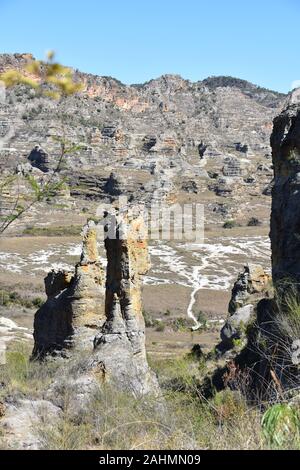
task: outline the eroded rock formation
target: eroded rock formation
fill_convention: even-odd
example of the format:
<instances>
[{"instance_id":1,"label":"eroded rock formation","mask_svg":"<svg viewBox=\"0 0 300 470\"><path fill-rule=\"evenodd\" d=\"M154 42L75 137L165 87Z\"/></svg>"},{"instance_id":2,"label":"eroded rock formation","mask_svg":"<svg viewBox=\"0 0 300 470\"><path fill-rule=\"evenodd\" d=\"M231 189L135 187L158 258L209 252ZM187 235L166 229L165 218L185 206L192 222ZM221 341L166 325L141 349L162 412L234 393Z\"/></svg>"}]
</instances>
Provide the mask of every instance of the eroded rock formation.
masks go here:
<instances>
[{"instance_id":1,"label":"eroded rock formation","mask_svg":"<svg viewBox=\"0 0 300 470\"><path fill-rule=\"evenodd\" d=\"M105 310L106 321L94 341L94 352L91 362L93 370L100 373L105 381L115 384L118 388L129 391L137 395L158 391L158 386L155 375L150 370L146 359L145 340L145 326L142 311L141 288L141 276L145 274L150 267L147 240L147 234L142 216L133 210L129 210L123 213L118 211L106 215L106 223L105 228L106 232L105 247L107 255L107 268Z\"/></svg>"},{"instance_id":2,"label":"eroded rock formation","mask_svg":"<svg viewBox=\"0 0 300 470\"><path fill-rule=\"evenodd\" d=\"M96 228L94 222L90 222L83 228L83 244L80 262L75 266L75 273L64 271L52 271L45 277L45 289L47 296L47 300L36 313L34 323L34 343L33 357L39 357L49 353L67 350L78 343L82 346L86 340L92 341L94 329L98 327L103 323L104 285L103 269L99 259Z\"/></svg>"},{"instance_id":3,"label":"eroded rock formation","mask_svg":"<svg viewBox=\"0 0 300 470\"><path fill-rule=\"evenodd\" d=\"M233 288L229 311L231 315L222 330L222 345L230 345L230 341L241 338L241 325L248 321L248 326L241 349L236 350L230 365L215 371L212 381L215 387L222 387L227 384L234 388L242 380L247 383L249 396L255 400L259 396L269 400L290 397L299 389L300 380L299 325L298 312L300 300L299 282L300 278L300 191L300 106L299 91L292 95L287 107L275 120L271 139L274 174L274 186L272 192L271 237L272 259L272 275L274 287L274 298L268 298L268 279L261 270L256 269L253 275L250 270L241 275Z\"/></svg>"},{"instance_id":4,"label":"eroded rock formation","mask_svg":"<svg viewBox=\"0 0 300 470\"><path fill-rule=\"evenodd\" d=\"M300 99L298 100L292 95L289 106L274 121L274 127L271 139L273 164L274 168L274 187L272 193L271 232L270 232L272 252L272 276L276 284L283 279L289 278L299 283L300 277L300 190Z\"/></svg>"},{"instance_id":5,"label":"eroded rock formation","mask_svg":"<svg viewBox=\"0 0 300 470\"><path fill-rule=\"evenodd\" d=\"M142 310L142 277L150 267L146 229L140 210L128 209L120 211L116 209L113 213L105 213L104 220L105 246L107 257L105 296L105 306L103 272L98 253L96 225L92 222L85 226L83 232L83 244L80 262L76 265L75 274L65 271L51 271L45 279L45 286L48 299L35 315L34 328L34 344L33 357L43 357L47 354L62 352L65 356L70 348L85 348L90 354L82 367L83 374L78 377L79 382L88 380L94 390L99 383L106 382L136 395L158 392L159 388L156 377L150 369L147 362L145 344L145 326ZM100 332L94 336L95 328Z\"/></svg>"},{"instance_id":6,"label":"eroded rock formation","mask_svg":"<svg viewBox=\"0 0 300 470\"><path fill-rule=\"evenodd\" d=\"M41 171L45 173L49 172L51 166L49 156L41 147L37 145L33 148L28 157L28 159L31 163L32 166L37 168L41 170Z\"/></svg>"},{"instance_id":7,"label":"eroded rock formation","mask_svg":"<svg viewBox=\"0 0 300 470\"><path fill-rule=\"evenodd\" d=\"M219 346L220 351L228 349L233 347L236 340L239 340L245 346L247 327L256 319L256 306L261 299L270 296L272 292L271 285L271 276L266 273L260 265L249 264L244 267L244 271L240 273L233 287L231 297L228 308L229 316L224 325L221 331L221 338L222 342Z\"/></svg>"}]
</instances>

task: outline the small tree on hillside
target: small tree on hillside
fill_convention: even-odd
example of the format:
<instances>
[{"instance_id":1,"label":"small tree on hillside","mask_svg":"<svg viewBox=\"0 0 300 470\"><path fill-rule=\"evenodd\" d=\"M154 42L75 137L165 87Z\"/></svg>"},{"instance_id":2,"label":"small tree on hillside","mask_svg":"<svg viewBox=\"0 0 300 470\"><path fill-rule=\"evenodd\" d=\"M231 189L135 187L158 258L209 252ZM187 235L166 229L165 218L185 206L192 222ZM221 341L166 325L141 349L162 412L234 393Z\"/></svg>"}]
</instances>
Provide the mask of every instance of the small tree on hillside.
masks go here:
<instances>
[{"instance_id":1,"label":"small tree on hillside","mask_svg":"<svg viewBox=\"0 0 300 470\"><path fill-rule=\"evenodd\" d=\"M54 53L51 50L47 55L47 61L31 60L22 71L10 69L0 74L0 80L6 88L13 88L21 84L34 89L38 95L45 96L60 102L67 97L75 94L82 90L83 86L81 82L74 80L73 72L70 68L63 66L55 61ZM31 210L34 205L38 203L53 197L61 188L65 182L56 180L55 175L59 172L64 158L82 147L67 141L63 131L63 137L55 136L55 140L59 143L59 156L54 169L47 180L40 183L31 175L24 176L31 193L28 201L24 203L19 192L14 200L8 204L9 208L4 204L1 211L1 206L10 190L15 183L18 176L13 174L4 177L0 184L0 235L4 233L11 224L18 219L25 213Z\"/></svg>"}]
</instances>

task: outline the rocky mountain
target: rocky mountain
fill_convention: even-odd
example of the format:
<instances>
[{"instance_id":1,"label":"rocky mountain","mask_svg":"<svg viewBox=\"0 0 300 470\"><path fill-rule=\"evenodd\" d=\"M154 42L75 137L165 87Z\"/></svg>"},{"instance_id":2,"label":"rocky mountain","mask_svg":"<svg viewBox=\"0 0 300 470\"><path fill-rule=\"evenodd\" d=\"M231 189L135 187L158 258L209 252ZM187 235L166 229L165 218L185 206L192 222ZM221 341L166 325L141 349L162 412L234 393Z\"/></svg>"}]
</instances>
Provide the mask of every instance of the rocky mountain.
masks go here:
<instances>
[{"instance_id":1,"label":"rocky mountain","mask_svg":"<svg viewBox=\"0 0 300 470\"><path fill-rule=\"evenodd\" d=\"M62 135L69 141L81 145L64 162L61 172L69 181L70 191L69 196L79 204L83 200L112 200L119 194L127 194L130 200L147 201L164 199L169 202L202 201L206 206L209 221L220 222L227 218L242 219L250 214L246 205L252 200L252 215L268 219L270 184L272 178L271 157L269 142L273 119L280 111L286 99L285 95L264 89L245 81L229 77L213 77L193 83L177 75L166 75L139 85L125 85L110 77L103 77L82 73L76 70L74 75L83 82L84 88L81 93L57 103L22 85L8 91L5 99L0 103L1 171L29 162L43 173L54 167L59 154L57 136ZM0 72L11 68L20 69L33 57L29 54L0 55ZM267 211L261 210L265 204Z\"/></svg>"}]
</instances>

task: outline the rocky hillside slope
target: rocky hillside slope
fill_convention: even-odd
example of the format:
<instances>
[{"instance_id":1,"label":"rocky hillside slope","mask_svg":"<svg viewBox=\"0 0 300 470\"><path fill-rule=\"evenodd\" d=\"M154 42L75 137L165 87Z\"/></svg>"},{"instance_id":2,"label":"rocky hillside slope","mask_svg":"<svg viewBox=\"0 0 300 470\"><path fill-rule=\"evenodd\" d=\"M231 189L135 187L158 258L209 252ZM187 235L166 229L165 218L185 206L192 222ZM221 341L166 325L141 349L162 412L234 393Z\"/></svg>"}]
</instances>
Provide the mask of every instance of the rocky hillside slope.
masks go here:
<instances>
[{"instance_id":1,"label":"rocky hillside slope","mask_svg":"<svg viewBox=\"0 0 300 470\"><path fill-rule=\"evenodd\" d=\"M84 90L76 96L68 98L59 103L38 95L23 85L7 92L6 99L0 103L1 171L5 171L8 167L29 161L44 173L53 167L59 151L57 142L54 137L62 134L70 141L81 144L81 148L66 160L62 172L69 182L71 199L75 201L77 206L83 201L110 200L121 193L126 194L133 200L146 201L165 199L170 202L197 201L206 204L207 216L210 222L223 222L227 218L241 219L249 217L249 203L252 209L251 215L268 220L270 184L272 178L271 157L269 142L273 119L280 111L286 99L284 95L258 87L245 81L229 77L214 77L194 83L175 75L165 75L143 84L127 86L110 77L102 77L75 71L76 76L84 83ZM30 54L0 55L0 72L12 68L21 69L31 58Z\"/></svg>"}]
</instances>

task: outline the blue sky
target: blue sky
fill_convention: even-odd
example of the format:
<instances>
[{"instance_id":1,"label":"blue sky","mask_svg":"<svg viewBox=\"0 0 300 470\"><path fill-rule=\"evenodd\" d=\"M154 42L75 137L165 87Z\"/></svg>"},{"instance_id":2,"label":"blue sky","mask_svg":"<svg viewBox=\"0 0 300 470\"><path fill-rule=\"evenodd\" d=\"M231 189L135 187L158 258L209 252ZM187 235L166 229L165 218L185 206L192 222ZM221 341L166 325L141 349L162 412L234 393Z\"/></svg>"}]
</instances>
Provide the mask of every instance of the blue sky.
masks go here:
<instances>
[{"instance_id":1,"label":"blue sky","mask_svg":"<svg viewBox=\"0 0 300 470\"><path fill-rule=\"evenodd\" d=\"M55 49L59 61L87 72L113 76L125 83L140 83L167 73L176 73L195 82L211 75L232 75L275 90L286 92L290 90L293 82L300 79L299 40L300 0L105 0L0 0L0 52L31 52L38 58L43 58L46 50Z\"/></svg>"}]
</instances>

